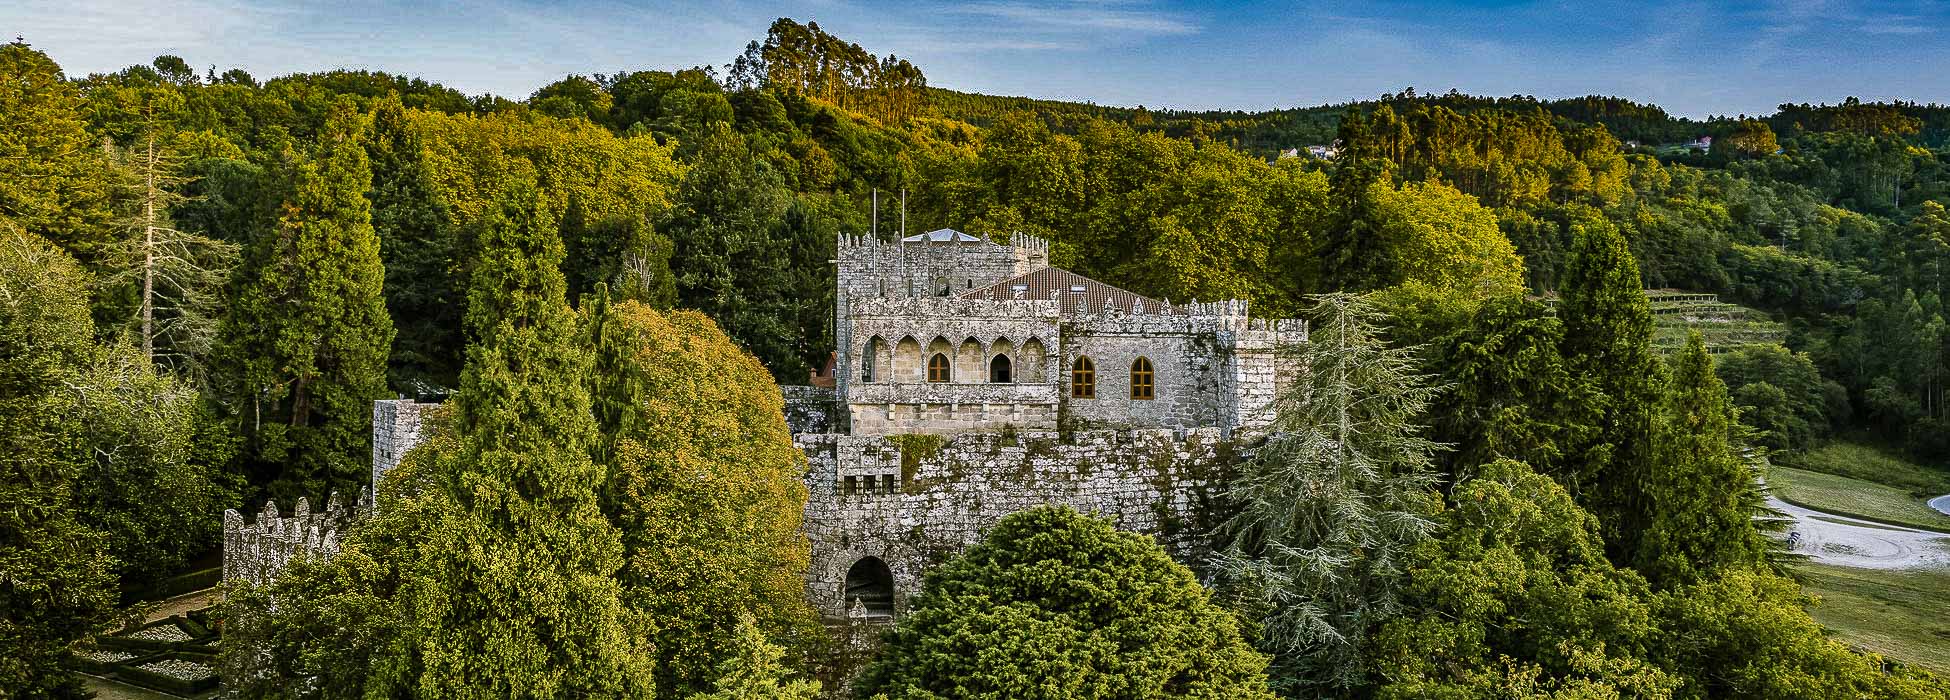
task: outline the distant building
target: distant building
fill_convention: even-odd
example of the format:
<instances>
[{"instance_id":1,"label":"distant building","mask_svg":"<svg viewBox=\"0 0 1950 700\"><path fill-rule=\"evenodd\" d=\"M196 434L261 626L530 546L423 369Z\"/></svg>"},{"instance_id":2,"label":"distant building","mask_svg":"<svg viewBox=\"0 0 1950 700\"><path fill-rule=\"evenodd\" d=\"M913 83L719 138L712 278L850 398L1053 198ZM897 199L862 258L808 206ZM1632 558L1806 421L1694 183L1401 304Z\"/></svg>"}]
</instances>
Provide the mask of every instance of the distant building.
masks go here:
<instances>
[{"instance_id":1,"label":"distant building","mask_svg":"<svg viewBox=\"0 0 1950 700\"><path fill-rule=\"evenodd\" d=\"M1327 145L1311 145L1306 148L1309 155L1317 159L1327 160L1335 158L1338 154L1338 150L1335 146Z\"/></svg>"},{"instance_id":2,"label":"distant building","mask_svg":"<svg viewBox=\"0 0 1950 700\"><path fill-rule=\"evenodd\" d=\"M1300 149L1296 148L1287 148L1280 151L1278 158L1281 159L1295 158L1299 156Z\"/></svg>"},{"instance_id":3,"label":"distant building","mask_svg":"<svg viewBox=\"0 0 1950 700\"><path fill-rule=\"evenodd\" d=\"M1684 146L1689 149L1698 149L1704 151L1710 151L1713 143L1713 137L1709 136L1700 136L1695 139Z\"/></svg>"}]
</instances>

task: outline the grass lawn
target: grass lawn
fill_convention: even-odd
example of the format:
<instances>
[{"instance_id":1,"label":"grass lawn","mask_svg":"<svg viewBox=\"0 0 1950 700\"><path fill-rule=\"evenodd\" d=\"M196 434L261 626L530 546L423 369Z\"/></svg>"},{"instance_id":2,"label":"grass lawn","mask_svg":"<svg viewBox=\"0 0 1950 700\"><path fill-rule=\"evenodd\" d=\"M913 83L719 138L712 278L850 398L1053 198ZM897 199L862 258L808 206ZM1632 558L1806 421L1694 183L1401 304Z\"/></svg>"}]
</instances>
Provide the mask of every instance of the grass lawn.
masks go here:
<instances>
[{"instance_id":1,"label":"grass lawn","mask_svg":"<svg viewBox=\"0 0 1950 700\"><path fill-rule=\"evenodd\" d=\"M1775 466L1769 473L1768 484L1774 494L1788 501L1813 509L1852 516L1875 521L1950 532L1950 517L1931 509L1922 499L1905 489L1848 477L1780 466Z\"/></svg>"},{"instance_id":2,"label":"grass lawn","mask_svg":"<svg viewBox=\"0 0 1950 700\"><path fill-rule=\"evenodd\" d=\"M1832 630L1840 641L1938 672L1950 675L1950 570L1924 571L1877 570L1835 567L1809 563L1795 567L1804 579L1804 591L1822 598L1810 611L1814 619Z\"/></svg>"},{"instance_id":3,"label":"grass lawn","mask_svg":"<svg viewBox=\"0 0 1950 700\"><path fill-rule=\"evenodd\" d=\"M1853 443L1838 442L1798 455L1782 455L1775 458L1776 462L1790 467L1859 479L1904 489L1914 496L1927 498L1950 493L1950 471L1918 465L1869 446Z\"/></svg>"}]
</instances>

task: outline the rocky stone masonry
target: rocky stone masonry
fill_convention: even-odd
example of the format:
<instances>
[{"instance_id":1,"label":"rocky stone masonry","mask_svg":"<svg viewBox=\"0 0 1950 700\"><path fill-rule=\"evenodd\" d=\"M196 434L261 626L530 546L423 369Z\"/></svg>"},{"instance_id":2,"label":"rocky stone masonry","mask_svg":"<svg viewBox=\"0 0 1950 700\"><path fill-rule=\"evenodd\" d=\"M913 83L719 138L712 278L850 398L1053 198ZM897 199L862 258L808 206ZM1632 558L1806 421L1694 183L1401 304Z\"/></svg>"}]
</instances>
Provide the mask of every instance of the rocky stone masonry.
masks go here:
<instances>
[{"instance_id":1,"label":"rocky stone masonry","mask_svg":"<svg viewBox=\"0 0 1950 700\"><path fill-rule=\"evenodd\" d=\"M837 428L841 409L835 390L829 387L799 386L781 386L784 402L784 411L787 424L793 434L834 432Z\"/></svg>"},{"instance_id":2,"label":"rocky stone masonry","mask_svg":"<svg viewBox=\"0 0 1950 700\"><path fill-rule=\"evenodd\" d=\"M227 509L223 515L222 576L225 583L238 582L256 584L267 583L292 560L301 556L328 556L339 551L339 534L370 507L370 492L363 492L356 504L343 504L336 492L329 496L324 510L313 512L306 498L299 498L291 517L282 517L274 501L268 501L254 523L247 522L236 509Z\"/></svg>"},{"instance_id":3,"label":"rocky stone masonry","mask_svg":"<svg viewBox=\"0 0 1950 700\"><path fill-rule=\"evenodd\" d=\"M879 558L893 574L895 611L903 612L927 569L981 539L986 529L1008 514L1045 504L1064 504L1111 519L1118 529L1155 535L1175 556L1190 563L1201 555L1200 543L1212 524L1207 521L1208 492L1231 459L1231 444L1214 428L1187 431L1145 430L960 434L954 437L803 434L794 439L808 455L810 496L804 511L804 530L812 545L811 569L807 575L809 600L823 616L846 617L851 601L845 598L849 568L869 557Z\"/></svg>"},{"instance_id":4,"label":"rocky stone masonry","mask_svg":"<svg viewBox=\"0 0 1950 700\"><path fill-rule=\"evenodd\" d=\"M377 494L379 482L384 475L396 466L406 453L420 442L425 412L439 405L435 403L423 403L408 399L374 401L372 443L373 465L370 489Z\"/></svg>"}]
</instances>

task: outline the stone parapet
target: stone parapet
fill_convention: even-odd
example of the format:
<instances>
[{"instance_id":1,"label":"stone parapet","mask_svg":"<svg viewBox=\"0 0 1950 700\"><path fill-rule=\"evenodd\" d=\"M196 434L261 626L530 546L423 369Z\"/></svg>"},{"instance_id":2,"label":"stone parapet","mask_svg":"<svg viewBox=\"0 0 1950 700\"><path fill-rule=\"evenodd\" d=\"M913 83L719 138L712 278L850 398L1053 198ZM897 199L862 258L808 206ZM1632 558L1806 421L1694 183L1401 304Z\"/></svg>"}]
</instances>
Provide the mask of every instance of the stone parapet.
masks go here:
<instances>
[{"instance_id":1,"label":"stone parapet","mask_svg":"<svg viewBox=\"0 0 1950 700\"><path fill-rule=\"evenodd\" d=\"M850 391L847 400L857 408L891 404L975 405L984 404L1056 404L1059 397L1059 384L1047 383L889 383L855 384Z\"/></svg>"},{"instance_id":2,"label":"stone parapet","mask_svg":"<svg viewBox=\"0 0 1950 700\"><path fill-rule=\"evenodd\" d=\"M785 419L792 433L808 433L831 432L843 429L844 412L836 390L831 387L803 386L788 385L779 387L783 396Z\"/></svg>"},{"instance_id":3,"label":"stone parapet","mask_svg":"<svg viewBox=\"0 0 1950 700\"><path fill-rule=\"evenodd\" d=\"M339 550L340 534L370 507L370 492L362 494L356 503L345 505L336 493L329 496L324 510L313 512L306 498L298 499L291 517L282 517L274 501L267 501L255 522L249 522L234 508L223 512L223 581L257 585L268 583L294 559L306 556L330 556Z\"/></svg>"},{"instance_id":4,"label":"stone parapet","mask_svg":"<svg viewBox=\"0 0 1950 700\"><path fill-rule=\"evenodd\" d=\"M864 319L887 317L942 319L961 319L982 318L1016 320L1042 319L1055 320L1060 314L1060 302L1055 300L993 300L952 297L858 296L850 298L849 318Z\"/></svg>"}]
</instances>

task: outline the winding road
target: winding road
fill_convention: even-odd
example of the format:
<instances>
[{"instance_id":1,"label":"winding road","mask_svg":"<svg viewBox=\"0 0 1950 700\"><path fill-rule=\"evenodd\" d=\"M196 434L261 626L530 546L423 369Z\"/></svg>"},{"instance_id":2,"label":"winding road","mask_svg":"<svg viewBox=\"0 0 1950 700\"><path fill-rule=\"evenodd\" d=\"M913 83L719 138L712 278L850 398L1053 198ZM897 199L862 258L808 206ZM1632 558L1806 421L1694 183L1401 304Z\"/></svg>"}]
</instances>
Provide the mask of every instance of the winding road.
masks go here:
<instances>
[{"instance_id":1,"label":"winding road","mask_svg":"<svg viewBox=\"0 0 1950 700\"><path fill-rule=\"evenodd\" d=\"M1950 516L1950 493L1931 499L1928 503L1931 508Z\"/></svg>"},{"instance_id":2,"label":"winding road","mask_svg":"<svg viewBox=\"0 0 1950 700\"><path fill-rule=\"evenodd\" d=\"M1905 569L1950 567L1950 534L1879 523L1812 510L1770 497L1769 504L1795 520L1790 541L1793 552L1807 555L1813 562L1831 565L1875 569ZM1932 499L1931 506L1941 511L1950 506L1950 495Z\"/></svg>"}]
</instances>

